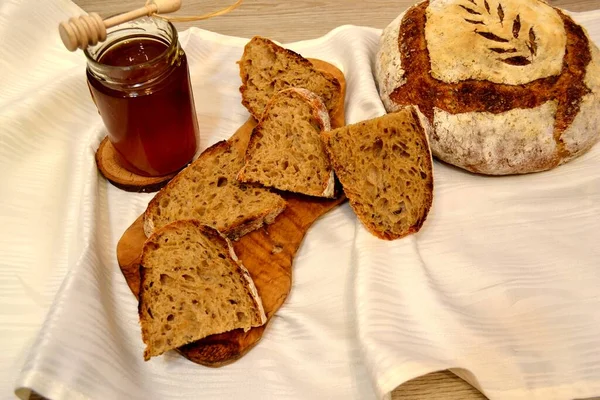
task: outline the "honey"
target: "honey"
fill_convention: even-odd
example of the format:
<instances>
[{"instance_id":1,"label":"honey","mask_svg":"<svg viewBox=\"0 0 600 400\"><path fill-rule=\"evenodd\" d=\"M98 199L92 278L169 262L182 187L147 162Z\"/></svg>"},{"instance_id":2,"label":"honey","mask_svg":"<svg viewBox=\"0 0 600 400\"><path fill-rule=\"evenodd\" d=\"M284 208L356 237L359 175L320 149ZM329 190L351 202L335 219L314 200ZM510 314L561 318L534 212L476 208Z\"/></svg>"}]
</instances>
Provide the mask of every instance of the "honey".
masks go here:
<instances>
[{"instance_id":1,"label":"honey","mask_svg":"<svg viewBox=\"0 0 600 400\"><path fill-rule=\"evenodd\" d=\"M87 79L91 94L108 132L108 136L119 156L122 166L133 173L146 176L161 176L177 171L191 161L198 148L198 127L186 55L177 42L176 32L170 23L147 18L151 23L168 24L172 31L174 41L159 35L136 33L122 36L88 55Z\"/></svg>"}]
</instances>

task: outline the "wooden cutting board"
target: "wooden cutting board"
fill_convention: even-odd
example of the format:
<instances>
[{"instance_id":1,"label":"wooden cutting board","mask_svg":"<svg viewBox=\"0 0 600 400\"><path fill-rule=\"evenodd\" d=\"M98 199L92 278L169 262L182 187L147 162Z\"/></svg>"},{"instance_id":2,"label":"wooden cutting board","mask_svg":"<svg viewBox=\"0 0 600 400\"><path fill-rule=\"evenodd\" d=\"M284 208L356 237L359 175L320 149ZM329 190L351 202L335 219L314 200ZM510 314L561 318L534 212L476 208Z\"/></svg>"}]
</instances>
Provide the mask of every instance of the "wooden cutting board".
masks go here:
<instances>
[{"instance_id":1,"label":"wooden cutting board","mask_svg":"<svg viewBox=\"0 0 600 400\"><path fill-rule=\"evenodd\" d=\"M287 201L287 207L272 224L250 233L233 243L236 253L253 278L269 320L282 305L291 289L293 259L306 233L315 220L344 201L343 191L338 187L339 198L330 200L290 194L283 195ZM196 363L215 367L225 365L241 357L259 341L268 323L260 327L253 328L246 332L241 329L210 336L177 349L183 356ZM140 216L124 233L117 245L117 259L122 272L133 294L138 297L140 281L139 266L142 248L146 238L143 229L143 216ZM256 121L252 117L228 140L238 147L245 148ZM320 60L310 60L318 69L332 73L342 85L342 99L345 98L345 80L342 72L332 65ZM340 104L338 108L331 116L332 127L344 126L344 104Z\"/></svg>"}]
</instances>

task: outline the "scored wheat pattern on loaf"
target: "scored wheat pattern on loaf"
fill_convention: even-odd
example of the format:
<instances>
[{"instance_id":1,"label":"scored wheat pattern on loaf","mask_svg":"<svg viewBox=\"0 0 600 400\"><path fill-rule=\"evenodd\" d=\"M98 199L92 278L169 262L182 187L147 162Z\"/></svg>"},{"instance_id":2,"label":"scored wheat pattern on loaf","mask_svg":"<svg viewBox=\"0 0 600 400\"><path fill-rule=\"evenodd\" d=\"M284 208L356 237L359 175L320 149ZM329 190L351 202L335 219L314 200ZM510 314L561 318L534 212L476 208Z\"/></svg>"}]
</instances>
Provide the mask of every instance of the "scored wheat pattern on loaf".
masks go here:
<instances>
[{"instance_id":1,"label":"scored wheat pattern on loaf","mask_svg":"<svg viewBox=\"0 0 600 400\"><path fill-rule=\"evenodd\" d=\"M462 19L468 23L474 25L480 25L486 28L485 30L475 29L474 33L479 35L488 40L491 41L489 49L491 52L509 56L498 58L503 62L510 65L521 66L527 65L532 63L534 57L537 53L537 41L534 26L531 26L528 31L527 37L524 37L522 31L525 25L521 20L520 14L517 14L512 21L511 37L504 36L501 32L495 34L492 22L496 19L503 25L511 21L505 21L504 7L499 3L494 13L487 0L479 3L475 0L468 0L469 4L459 6L469 15Z\"/></svg>"}]
</instances>

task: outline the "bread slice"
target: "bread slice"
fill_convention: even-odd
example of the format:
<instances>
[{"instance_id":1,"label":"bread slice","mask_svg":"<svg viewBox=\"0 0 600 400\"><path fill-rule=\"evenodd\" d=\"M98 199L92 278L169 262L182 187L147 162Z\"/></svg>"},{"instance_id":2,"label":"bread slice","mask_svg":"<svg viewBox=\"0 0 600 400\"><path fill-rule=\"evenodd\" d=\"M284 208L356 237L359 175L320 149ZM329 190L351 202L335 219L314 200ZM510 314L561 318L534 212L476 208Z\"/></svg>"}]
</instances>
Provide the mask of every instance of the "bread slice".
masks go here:
<instances>
[{"instance_id":1,"label":"bread slice","mask_svg":"<svg viewBox=\"0 0 600 400\"><path fill-rule=\"evenodd\" d=\"M407 107L395 113L323 133L322 137L333 164L334 169L355 212L367 229L377 237L388 240L396 239L418 231L424 222L432 203L433 195L433 179L432 160L427 137L416 110L412 107Z\"/></svg>"},{"instance_id":2,"label":"bread slice","mask_svg":"<svg viewBox=\"0 0 600 400\"><path fill-rule=\"evenodd\" d=\"M202 223L213 227L234 240L253 230L260 228L264 224L270 224L285 207L285 200L267 189L237 182L237 174L244 164L243 151L225 141L221 141L207 149L192 163L163 188L150 202L144 214L144 232L148 238L154 231L174 221L182 219L197 219Z\"/></svg>"},{"instance_id":3,"label":"bread slice","mask_svg":"<svg viewBox=\"0 0 600 400\"><path fill-rule=\"evenodd\" d=\"M266 316L255 286L248 272L237 258L229 241L214 229L193 220L180 220L172 223L155 232L146 242L143 249L140 268L141 278L139 312L143 340L146 345L144 356L145 360L210 335L241 328L246 330L266 323Z\"/></svg>"},{"instance_id":4,"label":"bread slice","mask_svg":"<svg viewBox=\"0 0 600 400\"><path fill-rule=\"evenodd\" d=\"M322 197L334 197L334 173L320 137L321 132L331 130L328 112L320 98L315 94L305 89L292 88L279 91L269 103L258 125L253 129L246 153L245 165L238 175L239 181L258 183L281 190Z\"/></svg>"},{"instance_id":5,"label":"bread slice","mask_svg":"<svg viewBox=\"0 0 600 400\"><path fill-rule=\"evenodd\" d=\"M259 120L272 96L281 90L292 87L304 88L313 92L322 98L330 114L334 115L338 108L343 105L342 91L340 83L333 75L316 69L309 60L294 52L278 45L267 39L256 36L250 40L245 47L241 60L238 62L242 84L240 91L242 95L242 103L257 120Z\"/></svg>"}]
</instances>

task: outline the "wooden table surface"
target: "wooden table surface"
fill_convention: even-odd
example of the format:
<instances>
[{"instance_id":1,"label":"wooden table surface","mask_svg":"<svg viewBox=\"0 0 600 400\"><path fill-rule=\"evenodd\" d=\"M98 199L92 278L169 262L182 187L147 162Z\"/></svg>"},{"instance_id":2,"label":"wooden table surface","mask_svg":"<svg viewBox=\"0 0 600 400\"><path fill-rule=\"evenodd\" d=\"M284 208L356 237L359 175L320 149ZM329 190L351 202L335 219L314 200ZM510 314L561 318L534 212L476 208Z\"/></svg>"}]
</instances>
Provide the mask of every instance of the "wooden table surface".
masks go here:
<instances>
[{"instance_id":1,"label":"wooden table surface","mask_svg":"<svg viewBox=\"0 0 600 400\"><path fill-rule=\"evenodd\" d=\"M303 0L289 1L267 0L245 0L241 7L227 15L209 20L189 23L175 23L176 27L180 30L193 26L223 34L244 37L260 35L285 43L319 37L338 26L348 24L384 28L400 13L416 1L410 0L329 0ZM462 400L487 399L481 393L449 371L442 371L423 376L399 386L392 394L392 400L408 399L415 400ZM87 12L97 12L104 17L133 9L145 4L145 0L73 0ZM183 0L184 8L177 14L203 14L225 7L235 1L207 0ZM572 11L587 11L600 8L600 0L549 0L551 4Z\"/></svg>"}]
</instances>

